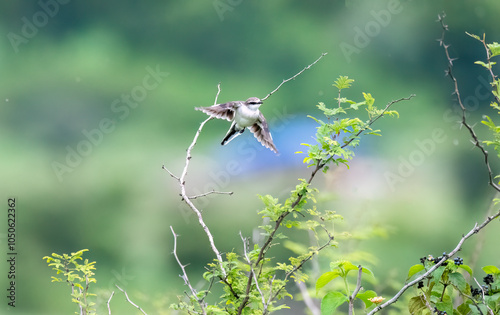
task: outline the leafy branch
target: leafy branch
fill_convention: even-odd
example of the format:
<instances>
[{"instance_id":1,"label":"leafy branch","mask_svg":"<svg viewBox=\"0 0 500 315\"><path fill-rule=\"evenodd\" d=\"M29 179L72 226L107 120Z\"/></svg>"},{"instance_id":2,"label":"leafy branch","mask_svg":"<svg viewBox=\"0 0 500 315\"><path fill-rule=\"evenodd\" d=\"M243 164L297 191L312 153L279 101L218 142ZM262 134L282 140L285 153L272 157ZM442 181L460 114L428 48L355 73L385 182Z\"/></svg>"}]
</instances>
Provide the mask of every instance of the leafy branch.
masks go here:
<instances>
[{"instance_id":1,"label":"leafy branch","mask_svg":"<svg viewBox=\"0 0 500 315\"><path fill-rule=\"evenodd\" d=\"M89 292L89 285L96 282L96 279L92 277L94 274L93 270L95 270L94 262L89 262L87 258L84 261L82 257L84 252L88 251L87 248L79 251L75 252L70 255L66 254L61 255L54 253L50 256L43 257L47 263L58 275L62 273L63 277L56 277L52 276L52 282L67 282L71 288L72 301L78 305L80 310L80 315L87 315L96 314L94 307L95 303L89 301L88 298L96 295ZM83 260L81 265L78 260Z\"/></svg>"}]
</instances>

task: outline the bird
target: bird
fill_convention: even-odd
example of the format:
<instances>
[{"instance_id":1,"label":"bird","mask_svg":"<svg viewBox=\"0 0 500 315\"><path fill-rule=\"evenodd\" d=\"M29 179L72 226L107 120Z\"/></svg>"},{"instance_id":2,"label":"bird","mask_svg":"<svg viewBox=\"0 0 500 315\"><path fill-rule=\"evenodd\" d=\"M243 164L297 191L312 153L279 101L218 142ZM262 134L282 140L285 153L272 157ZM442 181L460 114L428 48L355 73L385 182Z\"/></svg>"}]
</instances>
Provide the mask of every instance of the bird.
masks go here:
<instances>
[{"instance_id":1,"label":"bird","mask_svg":"<svg viewBox=\"0 0 500 315\"><path fill-rule=\"evenodd\" d=\"M278 154L279 153L273 142L273 140L266 120L259 108L263 103L262 100L256 97L251 97L244 101L233 101L206 107L196 107L195 110L201 111L214 118L224 119L232 122L231 126L221 143L221 145L225 145L241 134L248 128L259 142L265 147Z\"/></svg>"}]
</instances>

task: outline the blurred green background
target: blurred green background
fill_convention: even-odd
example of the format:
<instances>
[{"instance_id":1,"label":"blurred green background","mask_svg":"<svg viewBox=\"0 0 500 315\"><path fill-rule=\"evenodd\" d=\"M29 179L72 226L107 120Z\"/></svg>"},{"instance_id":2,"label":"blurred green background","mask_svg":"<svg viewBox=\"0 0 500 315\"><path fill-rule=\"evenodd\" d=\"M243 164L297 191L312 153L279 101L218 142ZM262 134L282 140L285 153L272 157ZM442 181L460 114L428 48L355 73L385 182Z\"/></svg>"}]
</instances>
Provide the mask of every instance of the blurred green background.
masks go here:
<instances>
[{"instance_id":1,"label":"blurred green background","mask_svg":"<svg viewBox=\"0 0 500 315\"><path fill-rule=\"evenodd\" d=\"M8 1L0 2L0 96L1 198L5 214L9 196L17 199L17 299L15 309L8 307L5 296L0 309L2 314L70 314L75 311L66 284L50 284L51 271L41 257L88 248L87 258L96 261L100 311L115 283L127 290L131 298L149 314L170 314L168 307L185 288L172 254L173 240L169 225L179 234L179 254L196 286L202 278L203 267L214 258L195 216L186 210L179 197L177 183L161 168L163 164L180 176L187 148L205 115L193 108L212 105L221 81L220 102L265 96L281 82L315 60L322 52L329 52L318 64L281 88L261 108L269 122L280 157L259 145L248 131L225 147L218 145L230 125L225 121L211 121L205 128L195 148L188 178L188 190L193 194L213 189L236 192L233 196L215 196L198 201L220 251L242 251L238 231L250 237L261 220L257 212L263 207L256 194L271 194L282 197L311 172L301 162L304 156L293 153L315 133L315 125L306 115L320 116L315 106L320 101L333 105L337 92L331 85L340 74L357 80L344 96L360 101L363 92L371 92L379 106L414 93L416 98L396 106L401 118L379 120L374 128L382 129L383 137L364 137L349 171L341 167L313 180L321 192L317 208L335 210L346 218L339 231L384 230L385 237L340 241L340 248L328 250L332 258L341 259L351 252L363 249L378 258L369 265L381 283L374 285L385 297L395 293L390 283L402 284L408 269L423 256L452 250L462 234L483 219L493 196L480 153L473 149L466 132L458 126L450 79L443 76L447 63L436 39L442 35L437 15L445 10L450 30L447 36L462 93L471 110L471 123L477 123L483 114L496 115L489 108L490 97L486 93L488 74L472 62L485 59L483 46L464 33L487 34L488 41L500 41L499 1L227 1L82 1L42 0L38 2ZM484 264L499 264L498 248L499 229L493 225L481 236L487 239L479 255L473 254L478 236L467 243L460 255L466 263L477 257L476 271ZM138 314L118 291L112 302L113 314ZM0 227L1 255L6 255L6 214ZM299 301L286 301L294 307L285 313L305 314L305 306ZM2 289L7 289L7 264L4 258L0 264ZM475 125L480 137L487 137L486 127ZM320 270L328 271L327 261Z\"/></svg>"}]
</instances>

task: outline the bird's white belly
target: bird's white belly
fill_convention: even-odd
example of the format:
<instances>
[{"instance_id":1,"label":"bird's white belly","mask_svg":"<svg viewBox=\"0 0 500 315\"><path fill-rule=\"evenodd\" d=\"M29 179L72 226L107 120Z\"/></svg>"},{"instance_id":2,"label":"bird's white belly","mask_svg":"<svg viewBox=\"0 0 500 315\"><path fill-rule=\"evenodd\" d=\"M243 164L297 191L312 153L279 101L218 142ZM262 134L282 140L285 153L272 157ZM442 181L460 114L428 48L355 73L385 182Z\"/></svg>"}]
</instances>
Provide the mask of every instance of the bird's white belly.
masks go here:
<instances>
[{"instance_id":1,"label":"bird's white belly","mask_svg":"<svg viewBox=\"0 0 500 315\"><path fill-rule=\"evenodd\" d=\"M248 127L254 124L257 120L259 116L259 111L250 109L243 106L242 105L235 113L235 117L234 119L238 127L242 129L246 127Z\"/></svg>"}]
</instances>

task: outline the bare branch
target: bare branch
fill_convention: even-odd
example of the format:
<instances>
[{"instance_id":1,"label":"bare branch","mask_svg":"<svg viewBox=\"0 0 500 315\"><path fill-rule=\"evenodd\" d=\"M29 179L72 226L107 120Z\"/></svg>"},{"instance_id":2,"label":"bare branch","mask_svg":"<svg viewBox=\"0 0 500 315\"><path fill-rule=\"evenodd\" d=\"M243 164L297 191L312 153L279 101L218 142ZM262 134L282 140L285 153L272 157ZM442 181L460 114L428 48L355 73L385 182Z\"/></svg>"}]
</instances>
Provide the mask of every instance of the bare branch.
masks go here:
<instances>
[{"instance_id":1,"label":"bare branch","mask_svg":"<svg viewBox=\"0 0 500 315\"><path fill-rule=\"evenodd\" d=\"M425 292L422 292L422 295L420 295L421 299L423 299L426 306L431 312L431 314L434 310L430 304L425 294Z\"/></svg>"},{"instance_id":2,"label":"bare branch","mask_svg":"<svg viewBox=\"0 0 500 315\"><path fill-rule=\"evenodd\" d=\"M285 80L285 79L279 84L277 88L276 88L266 96L262 99L262 101L266 100L268 98L274 93L279 90L280 87L285 83L291 80L293 80L305 71L309 69L314 65L322 58L328 53L322 53L320 57L315 61L311 64L307 66L299 72L293 76Z\"/></svg>"},{"instance_id":3,"label":"bare branch","mask_svg":"<svg viewBox=\"0 0 500 315\"><path fill-rule=\"evenodd\" d=\"M113 290L107 302L108 314L111 315L110 302L112 298L113 297L115 292Z\"/></svg>"},{"instance_id":4,"label":"bare branch","mask_svg":"<svg viewBox=\"0 0 500 315\"><path fill-rule=\"evenodd\" d=\"M123 292L128 302L132 305L138 309L145 315L147 315L147 313L140 307L134 303L130 300L126 291L121 288L117 285L115 283L115 285L119 290Z\"/></svg>"},{"instance_id":5,"label":"bare branch","mask_svg":"<svg viewBox=\"0 0 500 315\"><path fill-rule=\"evenodd\" d=\"M189 288L191 292L192 298L196 299L201 309L203 314L206 314L205 306L206 303L203 302L203 299L198 299L196 290L192 287L185 269L185 265L183 265L178 257L177 252L177 236L178 236L174 231L172 226L170 226L171 231L174 237L174 245L173 254L179 266L181 267L183 274L181 277L184 281L185 285L187 285Z\"/></svg>"},{"instance_id":6,"label":"bare branch","mask_svg":"<svg viewBox=\"0 0 500 315\"><path fill-rule=\"evenodd\" d=\"M481 294L483 302L483 304L485 300L484 299L484 290L483 292L482 287L475 277L473 277L473 278L475 282L478 286L481 291ZM473 298L470 299L473 301L481 315L483 315L482 311L481 310L477 304L475 302Z\"/></svg>"},{"instance_id":7,"label":"bare branch","mask_svg":"<svg viewBox=\"0 0 500 315\"><path fill-rule=\"evenodd\" d=\"M304 282L296 282L296 285L299 289L302 295L304 302L308 308L310 312L314 315L320 315L320 310L313 300L310 296L306 286Z\"/></svg>"},{"instance_id":8,"label":"bare branch","mask_svg":"<svg viewBox=\"0 0 500 315\"><path fill-rule=\"evenodd\" d=\"M162 169L163 169L168 172L170 176L178 181L180 181L180 178L175 175L169 170L164 166L166 165L162 165Z\"/></svg>"},{"instance_id":9,"label":"bare branch","mask_svg":"<svg viewBox=\"0 0 500 315\"><path fill-rule=\"evenodd\" d=\"M269 289L271 293L272 291L272 289L274 281L276 277L276 275L272 275L274 276L269 280ZM271 302L273 298L273 295L271 294L270 293L267 301L267 304L268 306Z\"/></svg>"},{"instance_id":10,"label":"bare branch","mask_svg":"<svg viewBox=\"0 0 500 315\"><path fill-rule=\"evenodd\" d=\"M214 105L216 105L218 101L219 93L220 95L221 89L220 87L221 85L220 81L217 86L218 92L217 90L216 96L214 101Z\"/></svg>"},{"instance_id":11,"label":"bare branch","mask_svg":"<svg viewBox=\"0 0 500 315\"><path fill-rule=\"evenodd\" d=\"M204 197L211 194L222 194L231 195L234 193L232 192L224 192L212 190L213 191L211 191L201 194L190 196L189 195L189 199L193 200L194 199L201 198L199 197Z\"/></svg>"},{"instance_id":12,"label":"bare branch","mask_svg":"<svg viewBox=\"0 0 500 315\"><path fill-rule=\"evenodd\" d=\"M224 270L222 257L215 244L213 236L204 221L200 210L194 205L189 197L186 192L186 179L187 173L192 156L191 153L204 126L207 122L213 119L213 117L209 117L204 121L203 121L195 134L192 142L187 150L185 161L185 165L182 172L180 177L178 178L172 174L169 170L163 167L170 175L178 180L181 192L181 196L183 201L190 207L197 216L198 220L209 240L210 245L217 258L222 274L226 277L226 271ZM215 103L217 103L217 100L220 93L220 82L217 87L218 89L215 99Z\"/></svg>"},{"instance_id":13,"label":"bare branch","mask_svg":"<svg viewBox=\"0 0 500 315\"><path fill-rule=\"evenodd\" d=\"M253 276L257 290L261 296L262 301L264 309L262 314L266 314L267 310L267 306L264 295L259 286L257 276L253 268L253 265L247 253L247 245L248 239L243 237L241 231L239 233L243 243L244 256L249 266L250 270L250 274L249 278Z\"/></svg>"},{"instance_id":14,"label":"bare branch","mask_svg":"<svg viewBox=\"0 0 500 315\"><path fill-rule=\"evenodd\" d=\"M361 288L362 266L360 265L358 265L358 274L356 287L351 296L349 296L349 315L355 314L354 313L354 301Z\"/></svg>"},{"instance_id":15,"label":"bare branch","mask_svg":"<svg viewBox=\"0 0 500 315\"><path fill-rule=\"evenodd\" d=\"M474 270L474 269L482 251L483 246L485 241L486 234L483 233L478 235L476 244L474 250L474 251L470 256L469 262L468 264L471 269ZM486 218L492 215L494 211L495 207L495 200L500 197L500 193L498 192L497 191L489 206L486 214Z\"/></svg>"},{"instance_id":16,"label":"bare branch","mask_svg":"<svg viewBox=\"0 0 500 315\"><path fill-rule=\"evenodd\" d=\"M481 293L483 304L487 307L488 311L489 314L494 315L495 315L494 313L488 305L488 304L485 299L485 293L481 286L475 277L474 276L474 280L475 282L478 286L481 291ZM478 306L476 305L479 310L480 313L482 314L482 313Z\"/></svg>"}]
</instances>

